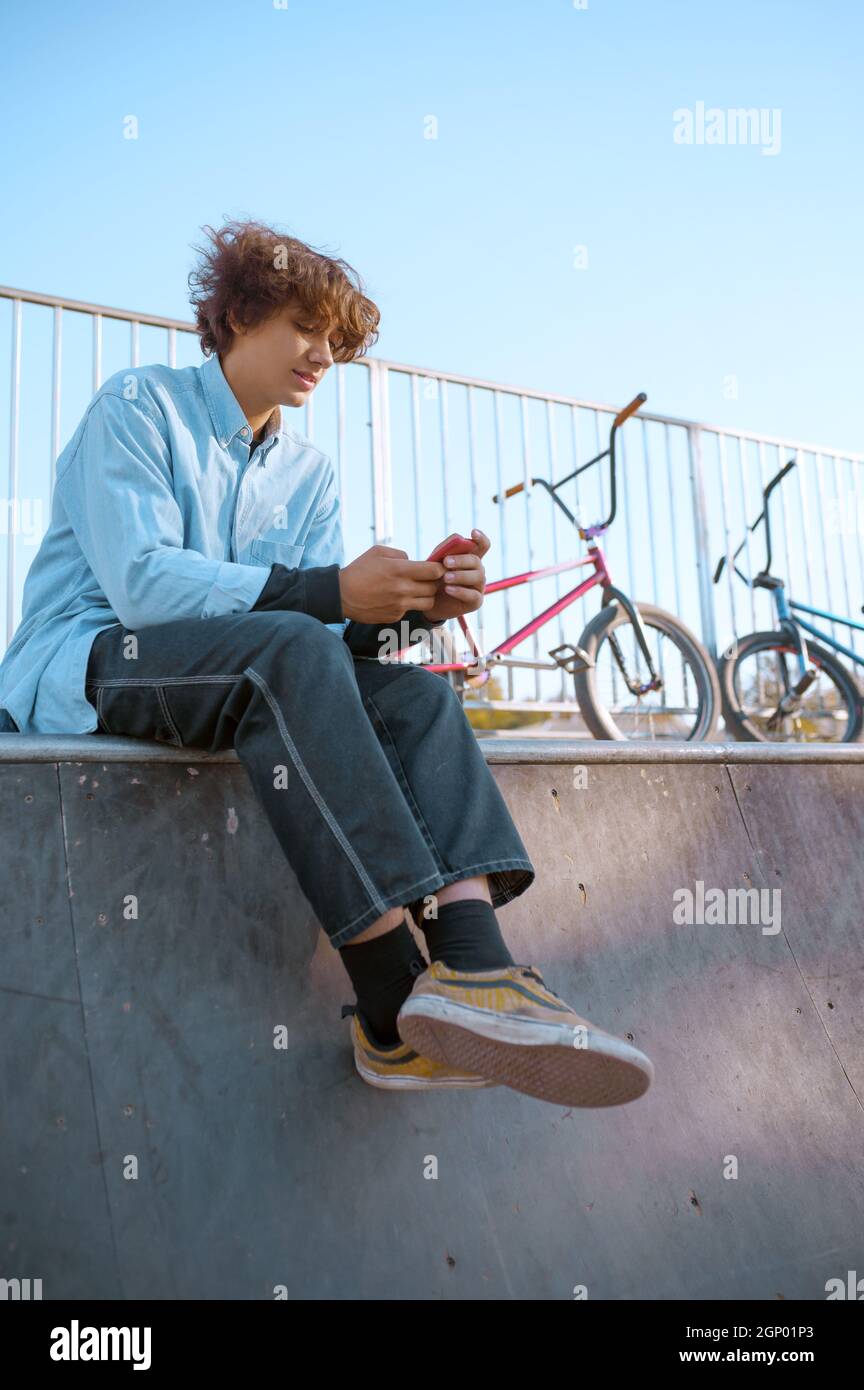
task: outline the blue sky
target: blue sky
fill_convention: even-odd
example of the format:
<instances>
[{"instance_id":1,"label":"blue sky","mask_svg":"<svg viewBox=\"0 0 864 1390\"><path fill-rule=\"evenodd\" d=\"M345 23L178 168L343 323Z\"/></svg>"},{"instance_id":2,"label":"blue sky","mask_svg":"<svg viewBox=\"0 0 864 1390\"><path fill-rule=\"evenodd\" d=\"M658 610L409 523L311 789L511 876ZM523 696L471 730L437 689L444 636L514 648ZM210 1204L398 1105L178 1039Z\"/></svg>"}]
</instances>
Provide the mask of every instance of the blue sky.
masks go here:
<instances>
[{"instance_id":1,"label":"blue sky","mask_svg":"<svg viewBox=\"0 0 864 1390\"><path fill-rule=\"evenodd\" d=\"M356 265L383 314L378 356L615 403L644 388L654 410L860 451L861 277L862 9L846 0L590 0L582 10L568 0L442 0L427 6L392 0L325 0L276 8L271 0L151 0L145 6L49 1L2 15L5 216L0 224L0 283L187 318L186 280L202 225L245 214L269 221ZM705 106L780 109L780 148L674 143L673 111ZM138 118L139 139L123 139L124 116ZM437 139L424 139L424 120L437 120Z\"/></svg>"}]
</instances>

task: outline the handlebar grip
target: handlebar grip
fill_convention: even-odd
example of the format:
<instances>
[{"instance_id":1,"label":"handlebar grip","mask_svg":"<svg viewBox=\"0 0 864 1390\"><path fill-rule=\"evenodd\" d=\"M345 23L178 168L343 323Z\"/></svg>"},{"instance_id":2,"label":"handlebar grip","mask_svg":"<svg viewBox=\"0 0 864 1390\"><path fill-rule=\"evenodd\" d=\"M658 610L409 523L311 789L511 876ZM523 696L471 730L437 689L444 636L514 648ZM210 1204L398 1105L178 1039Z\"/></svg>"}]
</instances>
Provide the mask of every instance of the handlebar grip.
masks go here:
<instances>
[{"instance_id":1,"label":"handlebar grip","mask_svg":"<svg viewBox=\"0 0 864 1390\"><path fill-rule=\"evenodd\" d=\"M497 493L492 496L492 501L497 502L516 494L524 489L524 483L519 483L508 488L500 497Z\"/></svg>"},{"instance_id":2,"label":"handlebar grip","mask_svg":"<svg viewBox=\"0 0 864 1390\"><path fill-rule=\"evenodd\" d=\"M720 558L714 573L713 581L716 585L718 583L726 561L725 555Z\"/></svg>"},{"instance_id":3,"label":"handlebar grip","mask_svg":"<svg viewBox=\"0 0 864 1390\"><path fill-rule=\"evenodd\" d=\"M636 413L647 400L647 394L643 392L638 394L635 398L616 415L613 424L613 429L617 429L631 416Z\"/></svg>"}]
</instances>

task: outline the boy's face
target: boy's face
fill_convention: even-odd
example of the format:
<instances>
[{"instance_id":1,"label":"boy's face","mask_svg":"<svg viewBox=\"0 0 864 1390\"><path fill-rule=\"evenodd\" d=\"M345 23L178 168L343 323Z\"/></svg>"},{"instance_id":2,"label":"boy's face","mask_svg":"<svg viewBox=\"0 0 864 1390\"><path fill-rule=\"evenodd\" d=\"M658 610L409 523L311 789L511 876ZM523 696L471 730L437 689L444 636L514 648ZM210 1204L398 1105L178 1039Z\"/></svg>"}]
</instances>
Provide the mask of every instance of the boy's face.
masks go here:
<instances>
[{"instance_id":1,"label":"boy's face","mask_svg":"<svg viewBox=\"0 0 864 1390\"><path fill-rule=\"evenodd\" d=\"M300 407L312 395L317 384L333 364L329 325L316 326L299 305L291 305L283 308L268 320L245 332L238 330L228 353L235 366L240 366L246 381L254 381L263 398L273 404Z\"/></svg>"}]
</instances>

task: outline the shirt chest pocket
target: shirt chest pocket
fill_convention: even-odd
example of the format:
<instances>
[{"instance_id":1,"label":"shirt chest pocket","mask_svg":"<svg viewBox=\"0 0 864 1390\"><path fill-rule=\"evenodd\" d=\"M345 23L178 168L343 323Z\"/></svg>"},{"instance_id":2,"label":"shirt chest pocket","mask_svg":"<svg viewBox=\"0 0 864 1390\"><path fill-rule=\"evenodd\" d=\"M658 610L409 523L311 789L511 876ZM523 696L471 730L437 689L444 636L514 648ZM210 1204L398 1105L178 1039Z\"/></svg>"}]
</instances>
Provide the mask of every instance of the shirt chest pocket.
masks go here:
<instances>
[{"instance_id":1,"label":"shirt chest pocket","mask_svg":"<svg viewBox=\"0 0 864 1390\"><path fill-rule=\"evenodd\" d=\"M250 558L252 563L269 566L275 563L281 564L287 568L296 568L300 566L300 561L306 546L285 542L257 538L251 542L250 551Z\"/></svg>"}]
</instances>

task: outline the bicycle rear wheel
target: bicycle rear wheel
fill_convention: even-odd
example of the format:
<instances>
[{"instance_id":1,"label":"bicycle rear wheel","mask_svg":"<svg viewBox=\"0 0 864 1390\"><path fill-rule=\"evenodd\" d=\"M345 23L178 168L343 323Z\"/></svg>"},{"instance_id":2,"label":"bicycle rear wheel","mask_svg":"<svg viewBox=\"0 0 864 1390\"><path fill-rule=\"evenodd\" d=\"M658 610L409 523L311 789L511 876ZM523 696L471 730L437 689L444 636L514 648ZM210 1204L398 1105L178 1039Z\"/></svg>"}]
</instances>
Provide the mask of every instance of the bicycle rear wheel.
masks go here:
<instances>
[{"instance_id":1,"label":"bicycle rear wheel","mask_svg":"<svg viewBox=\"0 0 864 1390\"><path fill-rule=\"evenodd\" d=\"M817 680L801 695L799 707L789 715L777 716L778 703L796 684L798 671L794 644L777 631L764 631L751 634L731 644L720 660L719 671L725 721L728 729L738 741L788 742L857 742L864 726L864 706L853 676L828 650L815 641L806 641L810 665L818 671Z\"/></svg>"},{"instance_id":2,"label":"bicycle rear wheel","mask_svg":"<svg viewBox=\"0 0 864 1390\"><path fill-rule=\"evenodd\" d=\"M574 673L576 695L585 724L596 739L702 741L710 738L716 728L721 708L719 684L711 657L692 632L673 615L650 604L635 604L644 626L655 669L662 680L662 689L637 695L628 688L627 679L637 686L649 683L650 674L627 611L617 602L608 605L586 626L579 643L595 665Z\"/></svg>"}]
</instances>

